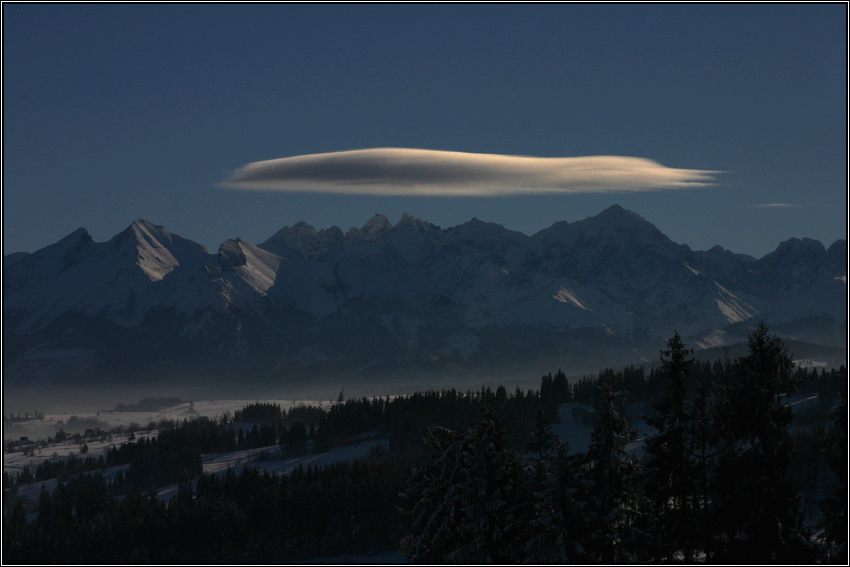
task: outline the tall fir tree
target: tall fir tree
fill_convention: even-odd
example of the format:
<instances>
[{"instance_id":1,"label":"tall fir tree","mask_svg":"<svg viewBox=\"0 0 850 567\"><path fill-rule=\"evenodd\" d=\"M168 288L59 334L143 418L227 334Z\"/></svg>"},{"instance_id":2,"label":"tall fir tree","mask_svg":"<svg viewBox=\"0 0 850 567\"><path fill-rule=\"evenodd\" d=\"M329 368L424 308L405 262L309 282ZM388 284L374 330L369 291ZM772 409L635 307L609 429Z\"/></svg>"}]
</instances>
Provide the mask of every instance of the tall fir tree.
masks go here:
<instances>
[{"instance_id":1,"label":"tall fir tree","mask_svg":"<svg viewBox=\"0 0 850 567\"><path fill-rule=\"evenodd\" d=\"M532 422L531 439L526 447L531 463L534 478L533 483L533 491L538 492L543 489L544 473L544 469L547 461L553 448L559 441L556 435L552 432L549 420L545 412L538 409Z\"/></svg>"},{"instance_id":2,"label":"tall fir tree","mask_svg":"<svg viewBox=\"0 0 850 567\"><path fill-rule=\"evenodd\" d=\"M627 445L636 438L636 433L623 415L626 401L625 393L614 388L610 375L599 381L600 394L595 405L597 423L592 434L591 444L585 457L585 462L579 490L576 495L585 516L583 528L584 533L577 534L579 543L587 555L581 559L593 562L612 563L641 561L649 544L644 525L646 504L638 479L640 468L638 460L627 451Z\"/></svg>"},{"instance_id":3,"label":"tall fir tree","mask_svg":"<svg viewBox=\"0 0 850 567\"><path fill-rule=\"evenodd\" d=\"M529 523L533 534L525 546L526 562L537 564L562 564L583 559L583 551L576 538L582 533L580 527L583 522L583 512L575 497L578 489L578 472L581 468L582 455L568 455L568 444L553 436L548 448L538 461L533 462L532 471L536 479L535 504L535 518ZM552 430L546 427L547 433Z\"/></svg>"},{"instance_id":4,"label":"tall fir tree","mask_svg":"<svg viewBox=\"0 0 850 567\"><path fill-rule=\"evenodd\" d=\"M824 457L837 482L831 487L829 493L820 503L823 514L818 526L823 530L823 536L827 561L840 564L847 564L848 560L848 530L847 513L848 491L848 416L846 395L842 395L841 404L832 411L830 428L823 442Z\"/></svg>"},{"instance_id":5,"label":"tall fir tree","mask_svg":"<svg viewBox=\"0 0 850 567\"><path fill-rule=\"evenodd\" d=\"M483 417L477 426L462 434L442 428L430 428L426 442L434 452L434 458L410 478L402 495L406 505L405 511L413 516L411 534L402 540L400 550L413 563L505 563L521 561L531 513L530 496L521 466L503 426L492 408L487 404Z\"/></svg>"},{"instance_id":6,"label":"tall fir tree","mask_svg":"<svg viewBox=\"0 0 850 567\"><path fill-rule=\"evenodd\" d=\"M762 322L748 338L748 354L738 359L730 366L722 384L716 406L715 427L721 444L714 498L717 534L711 550L713 560L749 563L772 562L806 562L811 560L812 547L802 530L798 489L788 473L792 460L793 443L789 431L793 416L791 406L785 400L797 390L798 382L794 377L794 366L787 347L780 338L770 334L766 325Z\"/></svg>"},{"instance_id":7,"label":"tall fir tree","mask_svg":"<svg viewBox=\"0 0 850 567\"><path fill-rule=\"evenodd\" d=\"M697 498L697 468L694 460L693 417L693 403L686 399L686 382L694 366L693 350L686 348L679 333L668 340L666 350L661 351L661 367L657 374L664 384L665 390L661 397L651 402L652 414L646 417L646 422L658 431L646 441L646 450L648 457L646 467L649 472L648 492L654 506L654 526L658 542L657 552L659 560L669 560L681 554L685 561L693 561L696 548L695 537L698 533Z\"/></svg>"}]
</instances>

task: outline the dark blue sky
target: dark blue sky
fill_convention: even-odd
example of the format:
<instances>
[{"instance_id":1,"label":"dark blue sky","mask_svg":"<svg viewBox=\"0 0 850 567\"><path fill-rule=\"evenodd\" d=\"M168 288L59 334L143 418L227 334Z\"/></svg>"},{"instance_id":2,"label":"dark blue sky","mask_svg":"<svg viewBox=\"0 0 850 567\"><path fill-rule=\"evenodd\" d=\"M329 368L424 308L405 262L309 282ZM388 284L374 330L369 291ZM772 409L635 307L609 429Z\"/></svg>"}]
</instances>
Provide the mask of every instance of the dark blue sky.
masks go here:
<instances>
[{"instance_id":1,"label":"dark blue sky","mask_svg":"<svg viewBox=\"0 0 850 567\"><path fill-rule=\"evenodd\" d=\"M4 120L3 229L4 253L36 250L83 226L98 240L105 240L142 217L215 250L224 239L241 237L258 244L285 225L305 220L318 228L360 226L378 212L394 221L405 211L447 228L475 217L531 234L559 220L576 221L617 203L642 215L673 239L702 250L715 244L761 257L786 238L810 236L828 244L846 236L847 120L847 5L397 5L3 5ZM398 197L239 191L218 187L236 168L257 160L375 147L396 147L552 157L611 155L649 158L671 168L726 171L714 187L647 192L505 197Z\"/></svg>"}]
</instances>

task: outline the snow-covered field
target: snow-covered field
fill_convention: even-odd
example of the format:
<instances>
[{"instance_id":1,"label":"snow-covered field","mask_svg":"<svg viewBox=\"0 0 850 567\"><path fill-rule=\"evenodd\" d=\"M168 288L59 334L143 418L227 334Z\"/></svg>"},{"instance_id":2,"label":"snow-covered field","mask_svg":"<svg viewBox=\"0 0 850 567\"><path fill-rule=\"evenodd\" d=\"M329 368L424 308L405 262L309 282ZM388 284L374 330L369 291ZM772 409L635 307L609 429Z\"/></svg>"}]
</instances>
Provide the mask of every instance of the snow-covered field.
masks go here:
<instances>
[{"instance_id":1,"label":"snow-covered field","mask_svg":"<svg viewBox=\"0 0 850 567\"><path fill-rule=\"evenodd\" d=\"M135 424L143 427L152 421L164 419L189 419L193 417L204 416L216 419L226 414L233 415L235 411L241 409L250 404L260 402L280 405L282 410L301 405L311 405L326 408L332 405L330 401L287 399L273 399L271 400L217 400L188 402L154 412L121 412L103 411L92 413L70 413L45 415L43 420L32 420L15 423L11 431L26 430L26 432L10 436L4 431L4 438L16 438L22 435L26 435L33 440L41 439L53 436L60 421L66 423L73 416L83 419L95 419L105 424L101 429L121 426L126 427Z\"/></svg>"},{"instance_id":2,"label":"snow-covered field","mask_svg":"<svg viewBox=\"0 0 850 567\"><path fill-rule=\"evenodd\" d=\"M126 428L133 424L145 426L152 421L163 419L180 419L206 416L215 419L227 414L232 416L235 411L257 402L279 404L283 410L300 405L330 407L331 401L289 400L218 400L189 402L155 412L115 412L103 411L94 413L57 414L45 415L43 419L16 423L13 430L20 433L15 436L3 435L7 438L15 438L25 435L34 441L52 438L61 422L66 424L73 415L81 419L94 418L110 427L122 426ZM238 474L250 460L252 466L273 472L288 473L299 465L319 465L368 456L374 445L387 442L380 440L374 440L320 454L295 459L257 460L261 453L270 451L274 448L259 449L204 456L204 472L223 473L228 466L233 466ZM3 470L13 476L21 472L27 465L33 473L37 466L46 460L76 456L81 458L102 456L111 448L127 441L126 435L109 435L103 440L93 438L84 440L89 450L86 454L81 454L82 444L68 440L57 443L51 442L47 447L37 446L31 455L26 455L20 450L3 454ZM31 496L37 498L44 483L50 489L55 488L56 480L19 487L19 494L26 497ZM104 474L108 479L129 465L105 469ZM136 431L136 439L157 436L158 430L147 432Z\"/></svg>"},{"instance_id":3,"label":"snow-covered field","mask_svg":"<svg viewBox=\"0 0 850 567\"><path fill-rule=\"evenodd\" d=\"M82 445L69 440L58 443L52 443L46 448L35 448L33 456L28 456L20 451L4 453L3 470L12 476L23 471L24 466L28 466L33 473L36 467L44 461L54 458L66 458L74 456L84 459L88 457L96 458L104 454L114 446L119 446L128 440L126 435L108 436L103 442L97 439L86 440L85 443L88 447L88 453L84 454L80 453ZM154 430L150 432L136 432L136 439L156 436L159 432Z\"/></svg>"},{"instance_id":4,"label":"snow-covered field","mask_svg":"<svg viewBox=\"0 0 850 567\"><path fill-rule=\"evenodd\" d=\"M101 423L99 427L103 430L121 426L126 428L134 424L139 427L145 427L152 421L158 421L162 419L190 419L194 417L205 416L215 419L227 414L232 417L234 412L250 404L260 402L280 405L282 411L301 405L320 406L327 409L331 405L331 401L288 399L290 400L215 400L188 402L158 411L127 411L123 412L103 411L91 413L61 413L45 415L43 419L18 422L11 425L6 424L3 429L3 439L17 439L25 435L33 441L50 438L54 436L60 427L60 420L66 433L75 433L67 428L68 420L75 416L81 420L94 419Z\"/></svg>"}]
</instances>

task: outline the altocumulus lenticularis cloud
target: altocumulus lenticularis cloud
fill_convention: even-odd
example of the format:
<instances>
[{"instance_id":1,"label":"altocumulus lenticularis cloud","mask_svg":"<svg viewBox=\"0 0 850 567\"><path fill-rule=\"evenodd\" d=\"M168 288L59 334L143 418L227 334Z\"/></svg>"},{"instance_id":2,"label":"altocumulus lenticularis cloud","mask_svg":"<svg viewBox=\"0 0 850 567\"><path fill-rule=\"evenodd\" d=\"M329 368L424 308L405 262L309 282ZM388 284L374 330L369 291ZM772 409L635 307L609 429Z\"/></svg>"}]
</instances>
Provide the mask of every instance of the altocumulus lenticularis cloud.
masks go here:
<instances>
[{"instance_id":1,"label":"altocumulus lenticularis cloud","mask_svg":"<svg viewBox=\"0 0 850 567\"><path fill-rule=\"evenodd\" d=\"M296 156L250 163L239 169L221 185L226 188L260 190L352 194L425 196L502 196L524 194L623 192L700 187L713 184L717 171L668 168L650 159L621 156L595 156L550 158L397 148L377 148Z\"/></svg>"}]
</instances>

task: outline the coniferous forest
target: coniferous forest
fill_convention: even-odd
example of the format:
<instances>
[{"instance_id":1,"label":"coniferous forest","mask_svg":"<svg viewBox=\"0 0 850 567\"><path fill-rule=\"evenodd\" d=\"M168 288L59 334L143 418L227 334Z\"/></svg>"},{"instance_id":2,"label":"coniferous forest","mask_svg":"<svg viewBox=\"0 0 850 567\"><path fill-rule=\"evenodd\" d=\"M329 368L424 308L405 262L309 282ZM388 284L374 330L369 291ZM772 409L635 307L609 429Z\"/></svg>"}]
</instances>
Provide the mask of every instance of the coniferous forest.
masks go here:
<instances>
[{"instance_id":1,"label":"coniferous forest","mask_svg":"<svg viewBox=\"0 0 850 567\"><path fill-rule=\"evenodd\" d=\"M125 563L274 562L398 550L412 562L425 563L847 563L847 369L811 371L795 366L786 346L763 325L750 335L747 354L733 360L699 361L677 334L668 340L656 368L607 369L572 382L561 372L543 376L538 390L427 391L395 398L349 399L326 409L303 406L284 411L274 404L251 404L232 417L163 423L156 438L134 440L110 451L104 459L41 468L25 478L4 476L3 563ZM286 455L318 453L377 436L389 442L366 459L295 470L279 477L247 465L238 475L231 470L222 475L203 473L201 454L275 445ZM575 452L551 430L565 404L571 404L573 418L593 425L588 450ZM14 497L17 486L50 478L61 480L54 491L43 490L36 504ZM816 413L792 411L792 400L815 395L822 401ZM158 497L157 489L177 483L177 494L166 503ZM103 468L128 464L127 471L106 480ZM653 433L639 437L633 419L642 419ZM252 430L235 432L233 422L253 422ZM633 407L642 408L639 417L627 415Z\"/></svg>"}]
</instances>

